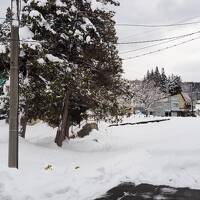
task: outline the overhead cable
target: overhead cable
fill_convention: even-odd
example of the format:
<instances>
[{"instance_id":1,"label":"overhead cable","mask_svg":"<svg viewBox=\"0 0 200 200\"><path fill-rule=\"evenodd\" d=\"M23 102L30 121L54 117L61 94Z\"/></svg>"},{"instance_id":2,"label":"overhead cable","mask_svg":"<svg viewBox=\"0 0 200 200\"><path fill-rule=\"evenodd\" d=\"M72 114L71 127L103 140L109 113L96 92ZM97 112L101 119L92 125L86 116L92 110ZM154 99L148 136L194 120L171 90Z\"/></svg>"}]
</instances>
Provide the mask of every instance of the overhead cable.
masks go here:
<instances>
[{"instance_id":1,"label":"overhead cable","mask_svg":"<svg viewBox=\"0 0 200 200\"><path fill-rule=\"evenodd\" d=\"M162 30L162 26L161 28L148 30L147 32L147 30L145 31L136 33L125 37L119 39L124 39L139 35L139 36L144 35L151 33L156 32L160 30ZM183 23L188 21L191 20L195 19L200 17L200 16L194 16L196 17L191 17L189 18L177 21L176 23ZM177 30L177 29L178 28L174 29ZM166 28L168 28L167 26Z\"/></svg>"},{"instance_id":2,"label":"overhead cable","mask_svg":"<svg viewBox=\"0 0 200 200\"><path fill-rule=\"evenodd\" d=\"M136 44L143 43L147 43L156 42L168 40L175 39L183 38L185 37L194 35L200 33L200 31L195 31L197 32L194 32L187 34L176 36L163 38L151 40L137 41L124 42L116 43L119 45Z\"/></svg>"},{"instance_id":3,"label":"overhead cable","mask_svg":"<svg viewBox=\"0 0 200 200\"><path fill-rule=\"evenodd\" d=\"M199 39L200 39L200 36L198 36L198 37L190 39L191 40L187 40L177 44L165 47L166 48L157 49L159 50L152 51L142 54L137 55L132 57L129 57L121 60L127 61L125 60L130 60L134 59L148 55L160 52L166 50L170 49L171 48L179 46L193 41Z\"/></svg>"},{"instance_id":4,"label":"overhead cable","mask_svg":"<svg viewBox=\"0 0 200 200\"><path fill-rule=\"evenodd\" d=\"M121 23L117 23L116 26L120 26L131 27L139 27L154 28L167 27L182 26L189 25L200 24L200 21L196 21L198 22L191 22L183 23L167 24L160 24L154 25L156 24L152 25L154 24L150 25L144 24L129 24L123 23L125 24Z\"/></svg>"},{"instance_id":5,"label":"overhead cable","mask_svg":"<svg viewBox=\"0 0 200 200\"><path fill-rule=\"evenodd\" d=\"M170 43L170 42L178 40L179 39L171 39L173 40L166 41L151 45L146 46L139 48L135 48L137 49L130 50L119 52L119 54L124 54L132 52L134 52L142 50L153 47L168 43ZM183 38L178 38L181 39Z\"/></svg>"}]
</instances>

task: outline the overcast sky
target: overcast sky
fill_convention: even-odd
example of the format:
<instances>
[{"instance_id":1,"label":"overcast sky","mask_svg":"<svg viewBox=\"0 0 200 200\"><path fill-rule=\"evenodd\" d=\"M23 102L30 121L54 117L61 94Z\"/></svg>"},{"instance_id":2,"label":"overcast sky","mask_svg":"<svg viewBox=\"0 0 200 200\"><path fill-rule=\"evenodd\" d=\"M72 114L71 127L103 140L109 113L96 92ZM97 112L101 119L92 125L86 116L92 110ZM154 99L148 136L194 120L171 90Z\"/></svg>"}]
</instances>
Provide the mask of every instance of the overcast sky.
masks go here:
<instances>
[{"instance_id":1,"label":"overcast sky","mask_svg":"<svg viewBox=\"0 0 200 200\"><path fill-rule=\"evenodd\" d=\"M182 23L195 22L200 21L200 11L199 13L200 4L200 0L125 0L120 0L121 5L116 10L116 19L117 23L136 24L145 24L149 25ZM157 66L160 68L164 67L167 74L171 74L172 73L180 75L184 81L200 81L200 39L195 40L187 43L167 50L133 59L123 61L123 67L125 72L124 76L129 79L138 79L142 78L148 69L154 68ZM131 27L121 27L117 26L117 33L119 38L119 42L123 42L140 41L157 39L176 36L195 32L200 30L200 24L163 28L153 28ZM200 36L200 33L182 39L145 49L128 53L122 53L128 50L133 50L155 44L155 43L123 45L119 45L120 56L125 59L128 58L154 51L186 41ZM4 16L6 8L10 5L10 0L0 0L0 17Z\"/></svg>"},{"instance_id":2,"label":"overcast sky","mask_svg":"<svg viewBox=\"0 0 200 200\"><path fill-rule=\"evenodd\" d=\"M200 4L200 0L127 0L121 0L121 6L117 9L116 18L117 23L140 24L145 24L149 25L154 24L163 24L184 23L200 21L200 11L199 13ZM164 67L168 74L174 73L180 75L184 81L200 81L200 39L199 39L193 41L167 50L130 60L124 61L123 64L125 72L125 76L129 79L133 79L143 77L147 69L151 69L157 66L161 68ZM125 42L149 40L175 36L195 32L200 30L200 23L195 25L181 26L166 28L150 28L128 27L117 27L118 32L119 42ZM125 54L120 54L123 58L132 57L142 54L157 50L200 36L200 34L196 34L185 38L153 47ZM133 44L129 45L119 45L120 52L136 49L151 45L156 43L152 43L148 44L143 44L137 45Z\"/></svg>"}]
</instances>

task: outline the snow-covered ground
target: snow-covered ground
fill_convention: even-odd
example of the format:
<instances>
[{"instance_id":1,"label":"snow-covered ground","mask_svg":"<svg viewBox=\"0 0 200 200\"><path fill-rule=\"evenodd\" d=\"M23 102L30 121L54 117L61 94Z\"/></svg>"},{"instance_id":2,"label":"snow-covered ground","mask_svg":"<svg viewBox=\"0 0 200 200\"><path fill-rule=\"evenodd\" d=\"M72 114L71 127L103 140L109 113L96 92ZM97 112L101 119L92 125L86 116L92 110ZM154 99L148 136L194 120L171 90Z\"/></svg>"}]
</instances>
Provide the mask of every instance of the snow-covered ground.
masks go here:
<instances>
[{"instance_id":1,"label":"snow-covered ground","mask_svg":"<svg viewBox=\"0 0 200 200\"><path fill-rule=\"evenodd\" d=\"M28 127L26 140L20 139L20 151L19 170L11 169L7 169L8 127L3 121L0 121L0 200L39 200L91 200L105 193L107 190L123 181L130 181L137 184L141 183L162 184L173 186L185 186L200 189L200 132L199 130L200 118L172 118L168 121L141 125L110 127L105 123L99 124L99 131L93 131L91 135L81 139L75 139L64 143L63 148L57 147L54 143L54 139L56 131L41 123L32 127ZM130 117L123 122L136 122L149 119L141 117ZM53 166L48 169L45 169L48 165Z\"/></svg>"}]
</instances>

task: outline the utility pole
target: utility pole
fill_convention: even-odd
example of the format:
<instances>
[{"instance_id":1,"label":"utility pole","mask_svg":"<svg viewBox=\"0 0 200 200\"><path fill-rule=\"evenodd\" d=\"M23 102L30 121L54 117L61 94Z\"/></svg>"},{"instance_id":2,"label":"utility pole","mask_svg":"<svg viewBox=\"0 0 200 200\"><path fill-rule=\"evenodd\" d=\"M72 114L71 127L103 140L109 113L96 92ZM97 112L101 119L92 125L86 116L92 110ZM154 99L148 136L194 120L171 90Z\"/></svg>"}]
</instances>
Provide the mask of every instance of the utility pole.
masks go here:
<instances>
[{"instance_id":1,"label":"utility pole","mask_svg":"<svg viewBox=\"0 0 200 200\"><path fill-rule=\"evenodd\" d=\"M193 87L193 82L191 82L191 89L190 87L191 93L191 105L192 117L194 114L194 103L193 100L194 102L193 95L193 91L194 85Z\"/></svg>"},{"instance_id":2,"label":"utility pole","mask_svg":"<svg viewBox=\"0 0 200 200\"><path fill-rule=\"evenodd\" d=\"M18 103L19 99L18 94L18 83L19 85L18 77L19 65L18 67L19 49L19 0L11 0L12 17L11 24L11 35L10 50L11 48L10 57L10 89L9 93L10 97L9 105L10 103L9 116L9 142L8 161L8 166L11 168L18 168Z\"/></svg>"}]
</instances>

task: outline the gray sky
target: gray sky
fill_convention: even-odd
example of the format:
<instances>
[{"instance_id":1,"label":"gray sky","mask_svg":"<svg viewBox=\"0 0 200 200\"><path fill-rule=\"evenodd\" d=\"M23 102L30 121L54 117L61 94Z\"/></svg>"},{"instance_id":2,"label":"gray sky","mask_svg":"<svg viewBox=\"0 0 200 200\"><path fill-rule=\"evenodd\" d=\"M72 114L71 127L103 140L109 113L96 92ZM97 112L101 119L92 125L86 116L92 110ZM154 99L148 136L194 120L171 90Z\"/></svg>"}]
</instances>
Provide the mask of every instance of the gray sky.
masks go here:
<instances>
[{"instance_id":1,"label":"gray sky","mask_svg":"<svg viewBox=\"0 0 200 200\"><path fill-rule=\"evenodd\" d=\"M199 11L200 5L200 0L133 0L120 0L121 5L116 12L116 20L118 23L141 24L168 24L200 21L200 15ZM125 71L125 76L129 79L141 78L146 73L147 69L151 69L157 66L165 68L167 74L175 73L180 75L184 81L200 81L200 58L199 53L200 43L200 39L199 39L167 50L123 62L123 66ZM195 25L181 26L166 28L150 28L128 27L117 27L119 41L124 42L150 40L168 37L191 33L200 30L200 23ZM120 55L124 58L131 57L160 49L169 46L200 36L200 34L196 34L185 38L153 47ZM132 50L150 45L152 44L143 44L137 45L134 44L130 45L119 45L119 51L122 52L128 50Z\"/></svg>"},{"instance_id":2,"label":"gray sky","mask_svg":"<svg viewBox=\"0 0 200 200\"><path fill-rule=\"evenodd\" d=\"M120 0L121 6L116 9L116 19L117 23L140 24L145 24L149 25L154 24L166 24L191 22L200 21L200 11L199 13L200 4L200 0L126 0ZM180 75L184 81L200 81L200 58L199 54L200 44L200 39L163 51L134 59L123 61L123 67L125 72L124 76L129 79L139 79L143 77L147 70L158 66L159 68L164 67L167 74L174 73ZM200 24L183 26L163 28L153 28L131 27L117 27L117 33L119 38L119 42L125 42L149 40L176 36L195 32L200 30ZM157 50L200 36L200 33L189 37L149 48L124 54L119 54L123 58L127 58ZM120 53L129 50L133 50L157 43L148 43L144 44L119 45L119 49ZM0 17L4 16L6 8L10 5L10 0L0 0Z\"/></svg>"},{"instance_id":3,"label":"gray sky","mask_svg":"<svg viewBox=\"0 0 200 200\"><path fill-rule=\"evenodd\" d=\"M0 17L4 17L7 7L10 6L10 0L0 0Z\"/></svg>"}]
</instances>

